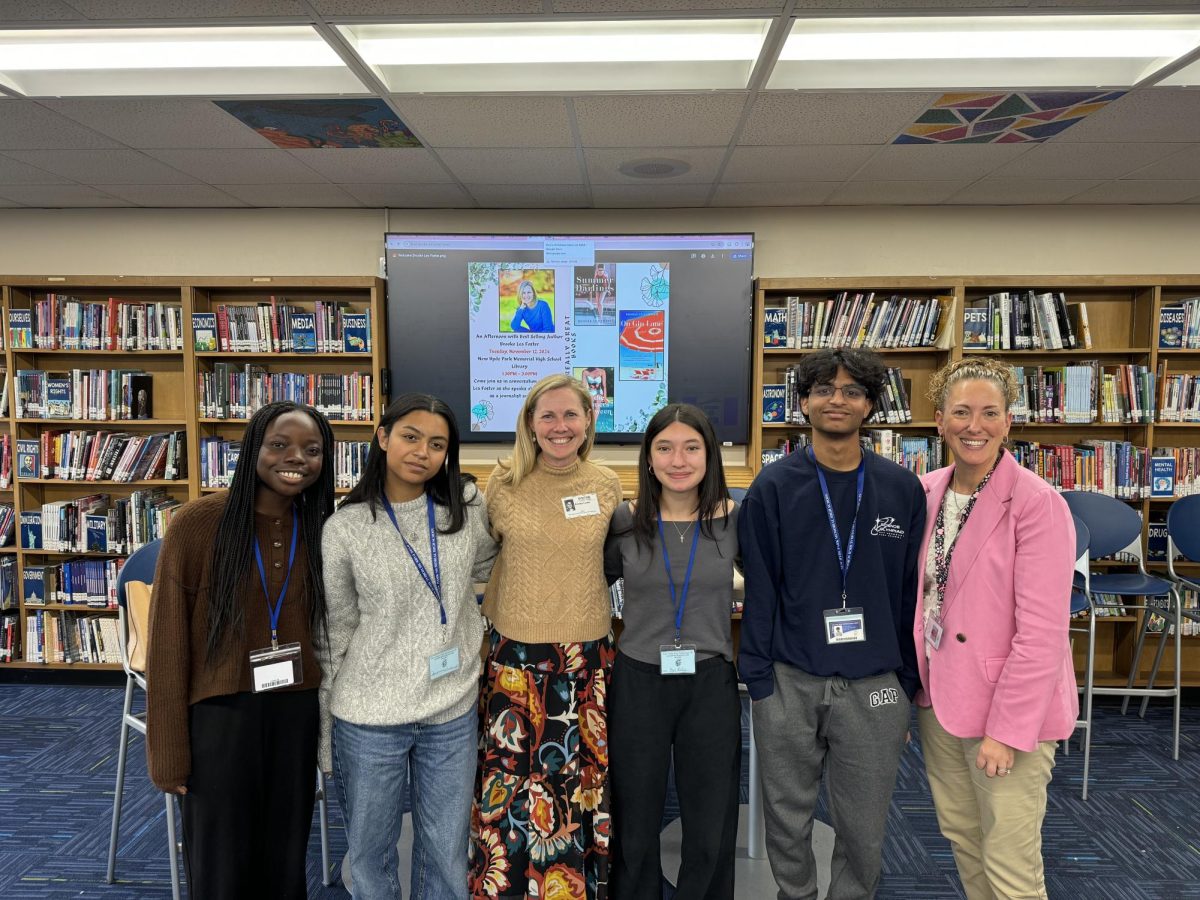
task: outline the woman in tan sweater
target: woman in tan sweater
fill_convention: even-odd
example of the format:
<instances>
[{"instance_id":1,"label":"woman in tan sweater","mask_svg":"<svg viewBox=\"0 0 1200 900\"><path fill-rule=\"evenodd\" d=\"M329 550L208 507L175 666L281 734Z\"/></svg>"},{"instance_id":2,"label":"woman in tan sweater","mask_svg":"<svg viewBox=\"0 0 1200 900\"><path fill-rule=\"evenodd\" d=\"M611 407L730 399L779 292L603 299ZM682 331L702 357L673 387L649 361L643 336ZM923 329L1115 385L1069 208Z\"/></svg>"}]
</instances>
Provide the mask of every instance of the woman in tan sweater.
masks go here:
<instances>
[{"instance_id":1,"label":"woman in tan sweater","mask_svg":"<svg viewBox=\"0 0 1200 900\"><path fill-rule=\"evenodd\" d=\"M607 775L606 677L613 660L609 595L603 569L603 548L611 515L622 497L616 473L586 461L596 435L590 397L580 382L565 375L551 375L536 383L519 411L513 455L492 472L486 490L489 519L501 549L485 593L484 611L492 626L481 701L480 787L473 812L471 892L474 897L604 898L607 887L609 825Z\"/></svg>"}]
</instances>

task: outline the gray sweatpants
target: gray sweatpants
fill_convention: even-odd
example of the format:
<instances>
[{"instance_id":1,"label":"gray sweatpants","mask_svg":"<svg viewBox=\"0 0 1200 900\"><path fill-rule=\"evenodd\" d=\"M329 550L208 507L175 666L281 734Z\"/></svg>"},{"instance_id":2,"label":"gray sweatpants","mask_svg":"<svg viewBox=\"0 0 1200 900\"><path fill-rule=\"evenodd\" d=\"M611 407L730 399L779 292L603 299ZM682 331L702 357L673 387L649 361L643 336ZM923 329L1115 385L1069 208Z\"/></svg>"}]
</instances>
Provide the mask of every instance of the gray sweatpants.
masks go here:
<instances>
[{"instance_id":1,"label":"gray sweatpants","mask_svg":"<svg viewBox=\"0 0 1200 900\"><path fill-rule=\"evenodd\" d=\"M869 900L874 897L879 881L887 814L909 722L910 704L893 673L850 681L839 677L819 678L776 661L774 694L753 704L752 713L764 798L767 852L778 890L778 900L817 900L816 866L811 847L812 824L823 768L835 837L828 900Z\"/></svg>"}]
</instances>

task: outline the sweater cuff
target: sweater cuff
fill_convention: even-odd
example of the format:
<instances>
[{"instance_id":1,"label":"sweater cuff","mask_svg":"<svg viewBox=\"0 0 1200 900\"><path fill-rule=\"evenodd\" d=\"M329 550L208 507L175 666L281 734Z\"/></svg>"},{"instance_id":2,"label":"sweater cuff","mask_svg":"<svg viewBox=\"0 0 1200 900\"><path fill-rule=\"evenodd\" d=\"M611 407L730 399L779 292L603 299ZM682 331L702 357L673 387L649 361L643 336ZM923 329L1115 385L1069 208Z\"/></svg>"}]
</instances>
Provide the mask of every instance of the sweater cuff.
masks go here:
<instances>
[{"instance_id":1,"label":"sweater cuff","mask_svg":"<svg viewBox=\"0 0 1200 900\"><path fill-rule=\"evenodd\" d=\"M775 685L774 682L773 673L750 682L746 682L747 690L752 701L757 701L765 699L773 694Z\"/></svg>"}]
</instances>

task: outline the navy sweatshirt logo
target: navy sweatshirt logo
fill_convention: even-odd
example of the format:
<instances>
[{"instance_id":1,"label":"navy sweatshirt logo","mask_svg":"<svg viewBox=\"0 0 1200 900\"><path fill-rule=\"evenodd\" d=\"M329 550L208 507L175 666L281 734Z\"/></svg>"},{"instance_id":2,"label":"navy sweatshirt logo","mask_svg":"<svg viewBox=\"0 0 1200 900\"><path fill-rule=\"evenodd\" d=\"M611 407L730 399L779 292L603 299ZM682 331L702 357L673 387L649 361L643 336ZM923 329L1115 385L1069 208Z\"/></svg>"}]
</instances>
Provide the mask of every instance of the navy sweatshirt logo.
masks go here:
<instances>
[{"instance_id":1,"label":"navy sweatshirt logo","mask_svg":"<svg viewBox=\"0 0 1200 900\"><path fill-rule=\"evenodd\" d=\"M890 516L877 517L874 525L871 530L871 536L886 536L896 539L900 539L905 536L905 532L903 528L896 524L894 517Z\"/></svg>"}]
</instances>

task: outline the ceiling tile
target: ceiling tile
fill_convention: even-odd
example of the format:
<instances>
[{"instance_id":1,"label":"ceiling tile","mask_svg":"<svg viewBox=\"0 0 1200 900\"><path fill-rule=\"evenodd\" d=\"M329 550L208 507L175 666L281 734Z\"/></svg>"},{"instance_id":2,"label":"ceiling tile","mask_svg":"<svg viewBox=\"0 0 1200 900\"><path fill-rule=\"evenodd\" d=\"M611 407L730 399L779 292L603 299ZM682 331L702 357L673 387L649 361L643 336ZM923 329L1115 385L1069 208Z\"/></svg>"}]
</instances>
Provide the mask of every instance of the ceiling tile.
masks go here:
<instances>
[{"instance_id":1,"label":"ceiling tile","mask_svg":"<svg viewBox=\"0 0 1200 900\"><path fill-rule=\"evenodd\" d=\"M165 98L73 98L46 100L44 105L76 121L131 147L142 149L175 148L250 149L273 147L268 140L208 100Z\"/></svg>"},{"instance_id":2,"label":"ceiling tile","mask_svg":"<svg viewBox=\"0 0 1200 900\"><path fill-rule=\"evenodd\" d=\"M969 185L946 202L955 204L1008 205L1028 204L1032 205L1060 203L1103 182L1096 179L1032 179L989 177Z\"/></svg>"},{"instance_id":3,"label":"ceiling tile","mask_svg":"<svg viewBox=\"0 0 1200 900\"><path fill-rule=\"evenodd\" d=\"M963 180L885 181L856 181L845 184L827 200L827 205L921 205L941 203L955 194L970 182Z\"/></svg>"},{"instance_id":4,"label":"ceiling tile","mask_svg":"<svg viewBox=\"0 0 1200 900\"><path fill-rule=\"evenodd\" d=\"M147 19L237 18L248 17L287 16L293 17L310 16L305 4L296 0L205 0L199 5L191 0L70 0L70 5L86 18L102 20Z\"/></svg>"},{"instance_id":5,"label":"ceiling tile","mask_svg":"<svg viewBox=\"0 0 1200 900\"><path fill-rule=\"evenodd\" d=\"M871 93L839 92L817 93L789 91L759 93L738 143L750 145L796 144L887 144L939 97L940 93L875 92Z\"/></svg>"},{"instance_id":6,"label":"ceiling tile","mask_svg":"<svg viewBox=\"0 0 1200 900\"><path fill-rule=\"evenodd\" d=\"M584 185L552 185L538 184L516 185L480 185L468 184L467 188L481 206L493 208L574 208L591 206Z\"/></svg>"},{"instance_id":7,"label":"ceiling tile","mask_svg":"<svg viewBox=\"0 0 1200 900\"><path fill-rule=\"evenodd\" d=\"M1200 194L1200 179L1188 180L1141 180L1123 179L1105 183L1070 199L1069 203L1144 204L1165 204L1181 202L1193 199Z\"/></svg>"},{"instance_id":8,"label":"ceiling tile","mask_svg":"<svg viewBox=\"0 0 1200 900\"><path fill-rule=\"evenodd\" d=\"M396 97L395 101L406 124L413 128L429 147L574 147L565 101L562 97L527 97L499 96L491 97L448 96L444 97Z\"/></svg>"},{"instance_id":9,"label":"ceiling tile","mask_svg":"<svg viewBox=\"0 0 1200 900\"><path fill-rule=\"evenodd\" d=\"M0 155L0 185L7 184L67 184L69 180L62 177L19 161Z\"/></svg>"},{"instance_id":10,"label":"ceiling tile","mask_svg":"<svg viewBox=\"0 0 1200 900\"><path fill-rule=\"evenodd\" d=\"M535 15L545 12L543 0L313 0L313 5L322 15L332 17L363 17L383 20L399 16L448 16Z\"/></svg>"},{"instance_id":11,"label":"ceiling tile","mask_svg":"<svg viewBox=\"0 0 1200 900\"><path fill-rule=\"evenodd\" d=\"M245 203L206 184L164 185L127 185L96 185L98 189L142 207L186 208L201 207L244 207Z\"/></svg>"},{"instance_id":12,"label":"ceiling tile","mask_svg":"<svg viewBox=\"0 0 1200 900\"><path fill-rule=\"evenodd\" d=\"M1054 144L1129 141L1163 142L1176 141L1200 141L1200 89L1153 87L1132 92L1114 101L1067 129L1054 139Z\"/></svg>"},{"instance_id":13,"label":"ceiling tile","mask_svg":"<svg viewBox=\"0 0 1200 900\"><path fill-rule=\"evenodd\" d=\"M712 202L713 206L729 207L794 206L821 205L842 182L811 181L792 183L723 183L718 186Z\"/></svg>"},{"instance_id":14,"label":"ceiling tile","mask_svg":"<svg viewBox=\"0 0 1200 900\"><path fill-rule=\"evenodd\" d=\"M79 13L68 5L58 0L19 0L19 2L0 2L0 23L26 23L45 22L59 24L63 21L80 19Z\"/></svg>"},{"instance_id":15,"label":"ceiling tile","mask_svg":"<svg viewBox=\"0 0 1200 900\"><path fill-rule=\"evenodd\" d=\"M872 155L881 149L876 145L786 146L739 146L734 150L722 176L723 180L734 182L777 182L781 176L797 180L830 181L842 181L852 176Z\"/></svg>"},{"instance_id":16,"label":"ceiling tile","mask_svg":"<svg viewBox=\"0 0 1200 900\"><path fill-rule=\"evenodd\" d=\"M359 203L336 185L307 183L283 184L222 184L213 185L220 190L252 206L259 207L358 207Z\"/></svg>"},{"instance_id":17,"label":"ceiling tile","mask_svg":"<svg viewBox=\"0 0 1200 900\"><path fill-rule=\"evenodd\" d=\"M833 12L852 11L878 11L880 15L908 9L976 9L1025 7L1030 0L805 0L804 7L807 11L828 11ZM1052 6L1056 0L1033 0L1038 6Z\"/></svg>"},{"instance_id":18,"label":"ceiling tile","mask_svg":"<svg viewBox=\"0 0 1200 900\"><path fill-rule=\"evenodd\" d=\"M973 179L982 177L1028 151L1029 145L1011 144L951 144L947 145L888 145L881 148L855 176L856 180L914 180Z\"/></svg>"},{"instance_id":19,"label":"ceiling tile","mask_svg":"<svg viewBox=\"0 0 1200 900\"><path fill-rule=\"evenodd\" d=\"M465 183L514 184L544 183L549 184L578 184L582 177L575 149L503 149L495 148L483 149L445 148L438 151L438 155L460 181Z\"/></svg>"},{"instance_id":20,"label":"ceiling tile","mask_svg":"<svg viewBox=\"0 0 1200 900\"><path fill-rule=\"evenodd\" d=\"M1105 143L1083 144L1044 143L1036 145L995 172L1003 177L1058 178L1094 178L1099 179L1118 178L1167 156L1176 148L1169 144L1135 143Z\"/></svg>"},{"instance_id":21,"label":"ceiling tile","mask_svg":"<svg viewBox=\"0 0 1200 900\"><path fill-rule=\"evenodd\" d=\"M1175 144L1176 151L1156 162L1130 172L1123 177L1127 179L1193 179L1200 175L1200 144Z\"/></svg>"},{"instance_id":22,"label":"ceiling tile","mask_svg":"<svg viewBox=\"0 0 1200 900\"><path fill-rule=\"evenodd\" d=\"M32 101L13 100L4 102L3 114L0 118L0 150L48 149L68 147L73 148L117 148L119 144L108 138L63 117Z\"/></svg>"},{"instance_id":23,"label":"ceiling tile","mask_svg":"<svg viewBox=\"0 0 1200 900\"><path fill-rule=\"evenodd\" d=\"M623 184L710 183L715 179L721 162L727 152L725 147L696 148L688 147L608 147L584 150L589 179L592 184ZM677 160L689 164L691 168L682 174L668 178L652 179L627 176L618 170L622 163L646 159L661 160Z\"/></svg>"},{"instance_id":24,"label":"ceiling tile","mask_svg":"<svg viewBox=\"0 0 1200 900\"><path fill-rule=\"evenodd\" d=\"M475 205L457 184L351 184L338 185L365 206L376 208L466 208Z\"/></svg>"},{"instance_id":25,"label":"ceiling tile","mask_svg":"<svg viewBox=\"0 0 1200 900\"><path fill-rule=\"evenodd\" d=\"M551 0L554 13L588 13L607 14L623 12L643 13L652 12L681 12L734 11L743 12L748 9L759 10L778 10L784 5L782 0Z\"/></svg>"},{"instance_id":26,"label":"ceiling tile","mask_svg":"<svg viewBox=\"0 0 1200 900\"><path fill-rule=\"evenodd\" d=\"M341 184L392 183L408 184L449 182L451 178L432 153L422 148L313 148L287 151L298 160L330 181Z\"/></svg>"},{"instance_id":27,"label":"ceiling tile","mask_svg":"<svg viewBox=\"0 0 1200 900\"><path fill-rule=\"evenodd\" d=\"M710 188L710 184L652 184L592 185L593 202L595 207L665 208L705 206Z\"/></svg>"},{"instance_id":28,"label":"ceiling tile","mask_svg":"<svg viewBox=\"0 0 1200 900\"><path fill-rule=\"evenodd\" d=\"M204 182L230 184L322 183L326 180L286 151L278 149L240 149L232 150L210 149L163 149L144 151L149 155Z\"/></svg>"},{"instance_id":29,"label":"ceiling tile","mask_svg":"<svg viewBox=\"0 0 1200 900\"><path fill-rule=\"evenodd\" d=\"M725 145L730 141L745 103L745 95L741 93L705 93L701 94L628 95L591 95L574 98L574 105L582 144L587 147L664 147Z\"/></svg>"},{"instance_id":30,"label":"ceiling tile","mask_svg":"<svg viewBox=\"0 0 1200 900\"><path fill-rule=\"evenodd\" d=\"M128 202L105 194L91 187L83 185L16 185L12 186L0 186L0 197L31 207L46 208L110 207L123 207L133 205Z\"/></svg>"},{"instance_id":31,"label":"ceiling tile","mask_svg":"<svg viewBox=\"0 0 1200 900\"><path fill-rule=\"evenodd\" d=\"M8 151L7 156L84 183L161 184L193 183L194 179L137 151L125 149L113 150L88 150L59 149L32 151Z\"/></svg>"}]
</instances>

